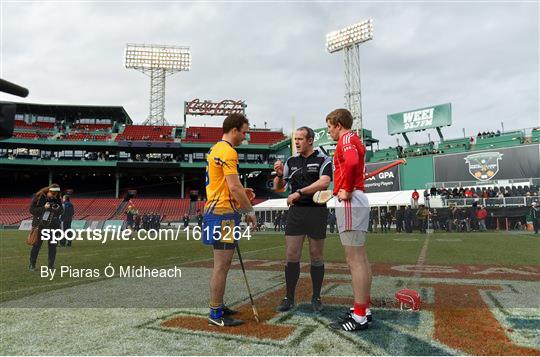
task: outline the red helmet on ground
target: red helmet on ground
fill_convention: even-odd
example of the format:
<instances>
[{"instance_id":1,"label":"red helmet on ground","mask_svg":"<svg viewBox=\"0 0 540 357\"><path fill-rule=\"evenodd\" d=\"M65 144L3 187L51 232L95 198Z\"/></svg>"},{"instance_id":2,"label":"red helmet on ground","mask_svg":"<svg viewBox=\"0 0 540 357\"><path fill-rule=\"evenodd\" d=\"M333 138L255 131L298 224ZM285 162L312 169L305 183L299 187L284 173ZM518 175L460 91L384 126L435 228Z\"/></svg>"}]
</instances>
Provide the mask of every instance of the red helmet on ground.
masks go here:
<instances>
[{"instance_id":1,"label":"red helmet on ground","mask_svg":"<svg viewBox=\"0 0 540 357\"><path fill-rule=\"evenodd\" d=\"M403 289L396 292L395 297L400 304L400 308L402 309L412 310L416 311L420 309L421 299L417 291L409 289Z\"/></svg>"}]
</instances>

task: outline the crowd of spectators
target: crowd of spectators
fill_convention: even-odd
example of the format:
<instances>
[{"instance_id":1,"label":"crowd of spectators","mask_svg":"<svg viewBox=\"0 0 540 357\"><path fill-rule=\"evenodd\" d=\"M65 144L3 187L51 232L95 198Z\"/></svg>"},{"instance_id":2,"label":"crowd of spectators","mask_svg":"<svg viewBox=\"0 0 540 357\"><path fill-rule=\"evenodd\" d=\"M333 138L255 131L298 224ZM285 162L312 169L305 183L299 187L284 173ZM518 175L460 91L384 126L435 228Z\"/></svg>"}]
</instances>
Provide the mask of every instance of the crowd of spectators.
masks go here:
<instances>
[{"instance_id":1,"label":"crowd of spectators","mask_svg":"<svg viewBox=\"0 0 540 357\"><path fill-rule=\"evenodd\" d=\"M433 186L428 192L427 188L424 192L424 197L428 196L440 196L444 199L457 198L493 198L516 197L522 197L539 196L539 186L535 185L525 185L523 186L519 185L517 186L496 186L484 188L476 187L471 187L437 188Z\"/></svg>"},{"instance_id":2,"label":"crowd of spectators","mask_svg":"<svg viewBox=\"0 0 540 357\"><path fill-rule=\"evenodd\" d=\"M431 141L426 144L418 144L417 142L411 147L404 149L400 146L398 146L398 155L400 158L407 157L421 156L438 154L442 152L434 147L435 143Z\"/></svg>"},{"instance_id":3,"label":"crowd of spectators","mask_svg":"<svg viewBox=\"0 0 540 357\"><path fill-rule=\"evenodd\" d=\"M470 207L453 207L449 209L438 210L429 208L425 205L421 205L415 210L411 205L405 206L401 206L396 210L381 208L379 213L377 208L371 208L369 222L369 231L383 233L390 232L390 228L394 225L397 233L412 233L415 229L422 233L426 233L427 229L442 230L449 232L460 232L483 231L487 230L486 220L488 216L488 210L483 206L475 203Z\"/></svg>"},{"instance_id":4,"label":"crowd of spectators","mask_svg":"<svg viewBox=\"0 0 540 357\"><path fill-rule=\"evenodd\" d=\"M92 134L88 134L80 131L71 131L70 134L85 134L85 137L80 139L75 139L78 141L88 142L89 141L102 141L106 139L106 133L100 134L95 134L97 133ZM56 136L56 140L66 140L68 136L66 133L63 132ZM72 138L70 139L67 140L76 140Z\"/></svg>"},{"instance_id":5,"label":"crowd of spectators","mask_svg":"<svg viewBox=\"0 0 540 357\"><path fill-rule=\"evenodd\" d=\"M495 131L497 132L480 132L477 134L477 138L489 138L494 137L502 135L501 134L500 130Z\"/></svg>"},{"instance_id":6,"label":"crowd of spectators","mask_svg":"<svg viewBox=\"0 0 540 357\"><path fill-rule=\"evenodd\" d=\"M492 229L520 230L533 229L537 235L540 231L540 204L534 200L524 215L507 217L494 216L486 207L478 202L474 202L469 206L461 207L453 206L439 210L430 208L422 204L417 210L410 206L401 206L397 209L384 207L371 209L369 219L369 232L376 233L385 233L391 231L391 227L395 226L395 233L412 233L416 230L426 234L428 229L450 232L472 232L476 231L483 232ZM529 223L532 223L532 227L526 228Z\"/></svg>"}]
</instances>

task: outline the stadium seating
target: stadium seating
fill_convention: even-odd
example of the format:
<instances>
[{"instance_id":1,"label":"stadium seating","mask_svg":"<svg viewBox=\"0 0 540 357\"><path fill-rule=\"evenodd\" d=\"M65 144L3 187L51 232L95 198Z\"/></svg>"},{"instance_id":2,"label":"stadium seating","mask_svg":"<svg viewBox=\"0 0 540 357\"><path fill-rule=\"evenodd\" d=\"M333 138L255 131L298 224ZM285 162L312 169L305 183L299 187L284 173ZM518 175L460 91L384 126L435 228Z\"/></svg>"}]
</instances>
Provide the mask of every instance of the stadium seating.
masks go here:
<instances>
[{"instance_id":1,"label":"stadium seating","mask_svg":"<svg viewBox=\"0 0 540 357\"><path fill-rule=\"evenodd\" d=\"M0 214L0 224L5 225L9 225L16 224L23 220L31 219L32 217L29 211L30 204L31 202L31 198L0 198L0 205L1 209Z\"/></svg>"},{"instance_id":2,"label":"stadium seating","mask_svg":"<svg viewBox=\"0 0 540 357\"><path fill-rule=\"evenodd\" d=\"M135 125L127 125L124 130L121 134L117 135L116 140L117 141L125 140L130 141L174 141L172 134L173 126L157 126Z\"/></svg>"},{"instance_id":3,"label":"stadium seating","mask_svg":"<svg viewBox=\"0 0 540 357\"><path fill-rule=\"evenodd\" d=\"M382 161L393 160L399 158L398 153L396 148L386 148L388 149L383 149L375 151L372 156L370 161L373 162Z\"/></svg>"},{"instance_id":4,"label":"stadium seating","mask_svg":"<svg viewBox=\"0 0 540 357\"><path fill-rule=\"evenodd\" d=\"M511 132L503 133L496 136L491 136L477 137L475 148L477 150L484 149L499 148L513 146L521 145L524 140L524 135L523 131L515 131Z\"/></svg>"},{"instance_id":5,"label":"stadium seating","mask_svg":"<svg viewBox=\"0 0 540 357\"><path fill-rule=\"evenodd\" d=\"M93 199L79 199L80 201L73 199L72 200L75 210L75 215L74 219L99 220L103 220L110 219L114 214L119 204L123 201L122 199L106 198L97 198ZM82 207L78 206L79 202L82 203Z\"/></svg>"},{"instance_id":6,"label":"stadium seating","mask_svg":"<svg viewBox=\"0 0 540 357\"><path fill-rule=\"evenodd\" d=\"M188 212L190 203L190 199L163 199L162 201L160 214L163 216L163 221L167 222L176 221L181 221L182 217Z\"/></svg>"},{"instance_id":7,"label":"stadium seating","mask_svg":"<svg viewBox=\"0 0 540 357\"><path fill-rule=\"evenodd\" d=\"M22 132L14 131L13 136L14 138L29 139L47 139L50 135L46 133L36 132Z\"/></svg>"},{"instance_id":8,"label":"stadium seating","mask_svg":"<svg viewBox=\"0 0 540 357\"><path fill-rule=\"evenodd\" d=\"M281 141L285 139L285 135L281 132L261 131L252 130L250 133L250 139L249 143L254 144L273 144Z\"/></svg>"},{"instance_id":9,"label":"stadium seating","mask_svg":"<svg viewBox=\"0 0 540 357\"><path fill-rule=\"evenodd\" d=\"M470 139L468 138L457 138L459 139L454 139L446 140L442 141L438 146L439 151L441 151L441 153L456 153L468 151L470 148Z\"/></svg>"},{"instance_id":10,"label":"stadium seating","mask_svg":"<svg viewBox=\"0 0 540 357\"><path fill-rule=\"evenodd\" d=\"M163 200L161 199L133 199L131 203L134 207L138 210L139 214L147 214L153 212L160 212L162 207Z\"/></svg>"},{"instance_id":11,"label":"stadium seating","mask_svg":"<svg viewBox=\"0 0 540 357\"><path fill-rule=\"evenodd\" d=\"M126 218L124 210L117 212L118 207L123 203L123 199L105 198L70 198L75 210L74 220L103 221L111 219L116 219L123 220ZM164 222L177 222L182 221L183 216L189 212L191 200L187 199L139 198L135 198L131 203L140 215L152 212L156 212L161 215ZM18 224L23 220L33 218L29 212L29 208L32 198L0 198L0 206L2 209L0 212L0 224L7 225L13 225ZM202 212L206 201L196 201L194 206ZM267 199L257 198L253 202L254 205L265 201Z\"/></svg>"},{"instance_id":12,"label":"stadium seating","mask_svg":"<svg viewBox=\"0 0 540 357\"><path fill-rule=\"evenodd\" d=\"M404 151L404 155L407 156L417 156L430 154L432 153L434 148L434 144L432 143L426 143L424 144L419 144L411 145L405 148Z\"/></svg>"},{"instance_id":13,"label":"stadium seating","mask_svg":"<svg viewBox=\"0 0 540 357\"><path fill-rule=\"evenodd\" d=\"M71 127L72 130L84 131L88 132L101 131L109 131L113 128L111 124L90 124L78 123L74 123Z\"/></svg>"},{"instance_id":14,"label":"stadium seating","mask_svg":"<svg viewBox=\"0 0 540 357\"><path fill-rule=\"evenodd\" d=\"M208 143L215 142L221 139L223 132L222 128L218 127L188 127L186 131L186 138L182 141L189 142L206 142Z\"/></svg>"},{"instance_id":15,"label":"stadium seating","mask_svg":"<svg viewBox=\"0 0 540 357\"><path fill-rule=\"evenodd\" d=\"M213 143L221 139L223 132L221 127L198 127L188 127L186 133L185 142L198 142ZM250 137L249 144L273 144L281 141L286 138L282 132L278 132L258 130L252 130L249 134Z\"/></svg>"},{"instance_id":16,"label":"stadium seating","mask_svg":"<svg viewBox=\"0 0 540 357\"><path fill-rule=\"evenodd\" d=\"M38 121L31 124L29 124L22 120L15 120L15 127L16 129L20 128L27 129L41 129L50 130L54 129L54 123L50 122L42 122Z\"/></svg>"},{"instance_id":17,"label":"stadium seating","mask_svg":"<svg viewBox=\"0 0 540 357\"><path fill-rule=\"evenodd\" d=\"M202 212L203 212L205 204L206 204L206 201L197 201L196 204L196 211L199 210Z\"/></svg>"},{"instance_id":18,"label":"stadium seating","mask_svg":"<svg viewBox=\"0 0 540 357\"><path fill-rule=\"evenodd\" d=\"M63 139L63 140L67 140L86 141L103 141L107 140L111 138L111 135L105 134L97 134L83 133L77 132L79 133L75 133L69 132Z\"/></svg>"}]
</instances>

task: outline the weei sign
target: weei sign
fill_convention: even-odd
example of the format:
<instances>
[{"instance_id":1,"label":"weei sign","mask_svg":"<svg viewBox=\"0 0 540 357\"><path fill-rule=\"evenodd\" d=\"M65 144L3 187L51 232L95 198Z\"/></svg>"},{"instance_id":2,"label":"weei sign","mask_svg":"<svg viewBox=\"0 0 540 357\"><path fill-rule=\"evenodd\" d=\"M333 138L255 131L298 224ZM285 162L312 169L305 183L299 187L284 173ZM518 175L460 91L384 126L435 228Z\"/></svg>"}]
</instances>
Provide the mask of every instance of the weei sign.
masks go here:
<instances>
[{"instance_id":1,"label":"weei sign","mask_svg":"<svg viewBox=\"0 0 540 357\"><path fill-rule=\"evenodd\" d=\"M535 144L506 148L492 149L483 151L434 156L434 162L435 180L438 182L461 181L476 181L479 183L492 180L532 178L540 177L540 145Z\"/></svg>"},{"instance_id":2,"label":"weei sign","mask_svg":"<svg viewBox=\"0 0 540 357\"><path fill-rule=\"evenodd\" d=\"M451 108L451 103L439 105L398 113L387 115L388 129L388 133L391 135L434 128L452 125Z\"/></svg>"}]
</instances>

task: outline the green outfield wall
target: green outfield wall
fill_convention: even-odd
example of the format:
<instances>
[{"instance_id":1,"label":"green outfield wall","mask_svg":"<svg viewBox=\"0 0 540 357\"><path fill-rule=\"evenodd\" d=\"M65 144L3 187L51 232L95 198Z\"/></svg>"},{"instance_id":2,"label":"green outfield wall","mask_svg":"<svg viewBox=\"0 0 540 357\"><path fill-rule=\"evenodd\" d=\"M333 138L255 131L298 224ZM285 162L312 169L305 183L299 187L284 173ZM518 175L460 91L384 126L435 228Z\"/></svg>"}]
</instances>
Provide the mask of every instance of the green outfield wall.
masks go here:
<instances>
[{"instance_id":1,"label":"green outfield wall","mask_svg":"<svg viewBox=\"0 0 540 357\"><path fill-rule=\"evenodd\" d=\"M419 157L415 157L407 158L407 165L400 167L400 186L402 190L408 190L424 188L427 183L434 181L433 158L432 156L423 156Z\"/></svg>"}]
</instances>

